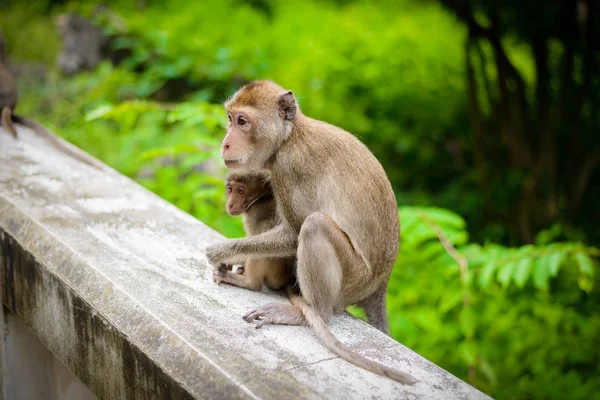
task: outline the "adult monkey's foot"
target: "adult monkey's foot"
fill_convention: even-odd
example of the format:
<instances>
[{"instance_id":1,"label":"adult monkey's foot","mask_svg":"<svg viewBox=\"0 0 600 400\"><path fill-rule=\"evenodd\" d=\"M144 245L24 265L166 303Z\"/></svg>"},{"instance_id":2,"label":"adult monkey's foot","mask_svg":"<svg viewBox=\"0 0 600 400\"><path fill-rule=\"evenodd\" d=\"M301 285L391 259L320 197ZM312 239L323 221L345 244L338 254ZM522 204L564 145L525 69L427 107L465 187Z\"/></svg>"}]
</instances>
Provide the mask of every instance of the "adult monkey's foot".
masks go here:
<instances>
[{"instance_id":1,"label":"adult monkey's foot","mask_svg":"<svg viewBox=\"0 0 600 400\"><path fill-rule=\"evenodd\" d=\"M267 324L277 324L301 326L302 325L308 325L301 311L294 305L275 302L271 302L260 306L255 309L248 312L243 318L245 321L250 323L256 320L258 322L254 325L257 329Z\"/></svg>"}]
</instances>

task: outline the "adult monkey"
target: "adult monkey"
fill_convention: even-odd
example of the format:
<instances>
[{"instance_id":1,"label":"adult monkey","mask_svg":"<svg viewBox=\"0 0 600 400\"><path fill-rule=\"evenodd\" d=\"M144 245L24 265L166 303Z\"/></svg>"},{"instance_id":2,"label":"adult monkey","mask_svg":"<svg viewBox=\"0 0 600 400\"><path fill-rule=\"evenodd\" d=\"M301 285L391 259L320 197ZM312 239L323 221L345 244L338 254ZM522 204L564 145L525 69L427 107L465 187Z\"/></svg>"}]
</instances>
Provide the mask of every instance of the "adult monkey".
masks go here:
<instances>
[{"instance_id":1,"label":"adult monkey","mask_svg":"<svg viewBox=\"0 0 600 400\"><path fill-rule=\"evenodd\" d=\"M350 303L363 306L370 323L388 335L389 329L385 302L388 280L399 249L399 221L396 202L391 185L381 165L366 147L350 133L329 124L303 116L292 93L270 81L254 81L241 88L225 105L229 121L228 130L221 147L221 155L229 170L241 172L270 169L272 187L282 219L281 225L259 235L230 240L207 248L207 258L218 274L219 265L243 263L249 257L288 257L297 255L297 277L302 298L290 291L291 304L269 303L249 312L243 318L249 322L258 320L257 327L268 324L311 325L330 350L356 365L404 383L415 383L414 377L368 359L352 351L331 334L326 323L334 313L341 313Z\"/></svg>"},{"instance_id":2,"label":"adult monkey","mask_svg":"<svg viewBox=\"0 0 600 400\"><path fill-rule=\"evenodd\" d=\"M100 165L90 157L84 154L80 154L72 150L64 144L54 135L41 125L32 119L14 114L14 110L17 104L18 95L16 78L11 72L5 64L5 40L0 30L0 120L4 126L15 139L18 139L18 134L13 123L18 123L30 129L36 134L49 142L51 146L63 153L97 169L101 169Z\"/></svg>"}]
</instances>

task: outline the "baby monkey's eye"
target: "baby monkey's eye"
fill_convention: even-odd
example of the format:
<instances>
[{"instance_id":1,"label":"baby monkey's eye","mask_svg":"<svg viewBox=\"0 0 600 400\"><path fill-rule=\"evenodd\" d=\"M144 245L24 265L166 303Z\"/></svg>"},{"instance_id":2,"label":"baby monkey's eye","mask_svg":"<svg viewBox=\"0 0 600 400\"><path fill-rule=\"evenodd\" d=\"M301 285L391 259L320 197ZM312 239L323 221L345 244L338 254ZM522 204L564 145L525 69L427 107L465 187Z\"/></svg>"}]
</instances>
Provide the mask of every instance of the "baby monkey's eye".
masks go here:
<instances>
[{"instance_id":1,"label":"baby monkey's eye","mask_svg":"<svg viewBox=\"0 0 600 400\"><path fill-rule=\"evenodd\" d=\"M230 123L232 122L232 118L230 114L227 114L229 124Z\"/></svg>"}]
</instances>

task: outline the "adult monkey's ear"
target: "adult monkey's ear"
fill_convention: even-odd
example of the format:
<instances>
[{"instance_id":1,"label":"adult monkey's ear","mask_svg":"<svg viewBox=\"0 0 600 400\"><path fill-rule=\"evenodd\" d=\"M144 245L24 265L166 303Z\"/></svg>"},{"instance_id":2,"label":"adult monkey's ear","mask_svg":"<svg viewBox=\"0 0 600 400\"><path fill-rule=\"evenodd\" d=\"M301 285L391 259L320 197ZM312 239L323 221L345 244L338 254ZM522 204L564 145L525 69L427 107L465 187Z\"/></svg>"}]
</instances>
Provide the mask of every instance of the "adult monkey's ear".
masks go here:
<instances>
[{"instance_id":1,"label":"adult monkey's ear","mask_svg":"<svg viewBox=\"0 0 600 400\"><path fill-rule=\"evenodd\" d=\"M287 91L287 92L279 96L278 101L278 112L280 117L284 120L291 120L295 117L297 109L297 105L294 97L292 91Z\"/></svg>"}]
</instances>

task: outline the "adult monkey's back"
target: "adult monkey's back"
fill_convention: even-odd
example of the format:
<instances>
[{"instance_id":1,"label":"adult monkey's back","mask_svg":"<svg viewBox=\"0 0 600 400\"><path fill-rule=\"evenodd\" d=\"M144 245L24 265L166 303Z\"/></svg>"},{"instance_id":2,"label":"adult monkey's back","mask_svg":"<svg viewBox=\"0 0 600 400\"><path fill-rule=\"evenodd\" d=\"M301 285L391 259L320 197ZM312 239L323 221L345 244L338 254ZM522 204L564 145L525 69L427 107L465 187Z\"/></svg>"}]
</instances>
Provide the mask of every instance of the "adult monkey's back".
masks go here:
<instances>
[{"instance_id":1,"label":"adult monkey's back","mask_svg":"<svg viewBox=\"0 0 600 400\"><path fill-rule=\"evenodd\" d=\"M229 120L227 135L222 143L221 154L228 168L235 171L270 170L273 189L283 223L266 233L241 239L233 239L207 249L207 258L216 269L221 263L236 264L250 257L287 257L297 255L297 276L302 298L291 294L292 304L270 303L251 311L244 317L248 322L258 320L257 327L268 324L311 325L328 348L352 363L404 383L416 382L411 376L368 359L352 351L333 336L326 325L333 313L340 313L350 304L363 305L370 323L389 335L385 298L389 277L399 249L399 225L396 201L389 181L381 165L365 146L351 134L339 128L302 115L292 93L269 81L255 81L241 88L225 105Z\"/></svg>"}]
</instances>

